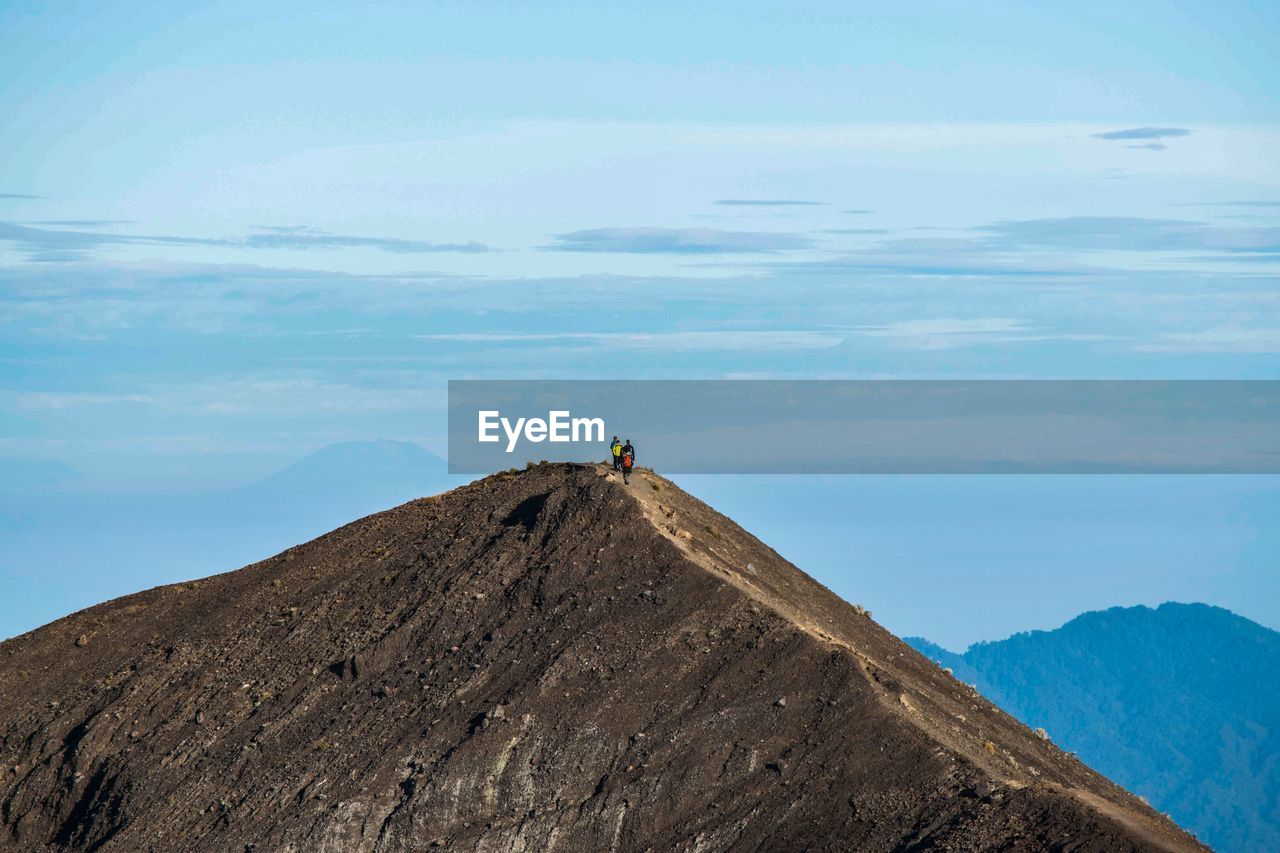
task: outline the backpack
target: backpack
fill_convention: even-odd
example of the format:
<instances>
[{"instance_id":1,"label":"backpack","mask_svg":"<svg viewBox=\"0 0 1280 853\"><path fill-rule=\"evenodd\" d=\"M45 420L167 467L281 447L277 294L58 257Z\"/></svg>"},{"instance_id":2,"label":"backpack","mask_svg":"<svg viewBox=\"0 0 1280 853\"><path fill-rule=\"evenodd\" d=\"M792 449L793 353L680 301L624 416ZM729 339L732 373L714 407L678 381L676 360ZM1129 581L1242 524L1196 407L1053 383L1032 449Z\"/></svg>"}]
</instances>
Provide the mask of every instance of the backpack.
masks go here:
<instances>
[{"instance_id":1,"label":"backpack","mask_svg":"<svg viewBox=\"0 0 1280 853\"><path fill-rule=\"evenodd\" d=\"M626 470L631 469L633 464L633 459L631 454L623 454L622 457L622 467Z\"/></svg>"}]
</instances>

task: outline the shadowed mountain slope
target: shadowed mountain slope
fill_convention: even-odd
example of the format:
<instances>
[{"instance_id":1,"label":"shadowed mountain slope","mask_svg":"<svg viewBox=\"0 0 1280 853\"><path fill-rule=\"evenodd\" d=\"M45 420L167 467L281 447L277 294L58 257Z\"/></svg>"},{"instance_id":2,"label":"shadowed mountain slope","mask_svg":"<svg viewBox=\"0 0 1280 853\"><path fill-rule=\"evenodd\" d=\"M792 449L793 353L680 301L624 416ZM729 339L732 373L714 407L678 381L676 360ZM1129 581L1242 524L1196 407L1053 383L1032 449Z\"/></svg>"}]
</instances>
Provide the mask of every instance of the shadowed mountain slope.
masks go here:
<instances>
[{"instance_id":1,"label":"shadowed mountain slope","mask_svg":"<svg viewBox=\"0 0 1280 853\"><path fill-rule=\"evenodd\" d=\"M111 600L0 645L0 846L18 849L396 851L439 845L480 850L619 849L1080 850L1202 850L1176 826L1006 715L711 509L646 471L625 487L601 466L542 465L381 512L242 570Z\"/></svg>"}]
</instances>

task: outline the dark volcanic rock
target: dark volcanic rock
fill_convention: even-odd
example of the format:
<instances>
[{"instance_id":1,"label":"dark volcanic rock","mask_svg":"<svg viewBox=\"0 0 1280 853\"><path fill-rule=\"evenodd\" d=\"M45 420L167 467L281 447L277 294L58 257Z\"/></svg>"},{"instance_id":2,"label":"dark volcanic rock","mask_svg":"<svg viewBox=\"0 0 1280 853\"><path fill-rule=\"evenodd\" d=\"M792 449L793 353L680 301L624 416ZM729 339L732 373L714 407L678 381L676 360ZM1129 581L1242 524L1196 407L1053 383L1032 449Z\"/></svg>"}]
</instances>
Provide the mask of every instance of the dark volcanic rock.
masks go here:
<instances>
[{"instance_id":1,"label":"dark volcanic rock","mask_svg":"<svg viewBox=\"0 0 1280 853\"><path fill-rule=\"evenodd\" d=\"M1118 850L1201 849L1177 827L1001 712L724 518L653 474L639 471L628 488L596 466L543 465L382 512L238 572L151 590L91 608L0 645L0 849L395 851L441 846L470 850L818 849L877 850Z\"/></svg>"}]
</instances>

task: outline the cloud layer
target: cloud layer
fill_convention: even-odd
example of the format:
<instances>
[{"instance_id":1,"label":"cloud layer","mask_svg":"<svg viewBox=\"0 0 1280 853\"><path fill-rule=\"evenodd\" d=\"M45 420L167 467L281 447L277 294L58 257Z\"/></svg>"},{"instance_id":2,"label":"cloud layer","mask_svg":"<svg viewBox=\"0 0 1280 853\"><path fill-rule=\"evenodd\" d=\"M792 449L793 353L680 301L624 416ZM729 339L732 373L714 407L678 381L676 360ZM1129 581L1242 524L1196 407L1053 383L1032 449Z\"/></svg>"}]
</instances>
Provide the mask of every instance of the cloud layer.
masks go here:
<instances>
[{"instance_id":1,"label":"cloud layer","mask_svg":"<svg viewBox=\"0 0 1280 853\"><path fill-rule=\"evenodd\" d=\"M812 242L807 236L783 233L647 227L629 228L605 228L582 230L554 236L554 243L545 248L558 251L651 254L707 254L768 253L812 247Z\"/></svg>"},{"instance_id":2,"label":"cloud layer","mask_svg":"<svg viewBox=\"0 0 1280 853\"><path fill-rule=\"evenodd\" d=\"M480 252L489 251L490 247L478 242L454 243L436 243L427 241L396 238L337 235L303 226L265 228L259 233L246 236L242 242L248 248L296 249L373 248L392 253Z\"/></svg>"},{"instance_id":3,"label":"cloud layer","mask_svg":"<svg viewBox=\"0 0 1280 853\"><path fill-rule=\"evenodd\" d=\"M828 203L808 200L778 199L723 199L715 201L715 205L726 206L747 206L770 207L795 207L824 206Z\"/></svg>"},{"instance_id":4,"label":"cloud layer","mask_svg":"<svg viewBox=\"0 0 1280 853\"><path fill-rule=\"evenodd\" d=\"M1197 221L1130 217L1066 217L1000 222L977 229L988 233L987 244L1006 249L1025 248L1051 248L1069 250L1191 251L1216 251L1234 253L1280 254L1280 227L1223 227Z\"/></svg>"},{"instance_id":5,"label":"cloud layer","mask_svg":"<svg viewBox=\"0 0 1280 853\"><path fill-rule=\"evenodd\" d=\"M1093 138L1108 140L1150 140L1190 136L1191 130L1185 128L1171 127L1154 127L1147 126L1092 134Z\"/></svg>"},{"instance_id":6,"label":"cloud layer","mask_svg":"<svg viewBox=\"0 0 1280 853\"><path fill-rule=\"evenodd\" d=\"M71 229L41 228L0 221L0 242L11 242L35 261L79 261L89 259L91 250L113 245L155 245L211 247L234 249L286 249L299 250L353 248L370 248L393 253L430 253L453 252L473 253L491 251L490 247L477 242L457 243L441 243L400 238L340 235L300 226L266 228L240 238L208 238L188 236L124 234ZM100 227L116 223L105 220L69 220L60 223L69 226Z\"/></svg>"}]
</instances>

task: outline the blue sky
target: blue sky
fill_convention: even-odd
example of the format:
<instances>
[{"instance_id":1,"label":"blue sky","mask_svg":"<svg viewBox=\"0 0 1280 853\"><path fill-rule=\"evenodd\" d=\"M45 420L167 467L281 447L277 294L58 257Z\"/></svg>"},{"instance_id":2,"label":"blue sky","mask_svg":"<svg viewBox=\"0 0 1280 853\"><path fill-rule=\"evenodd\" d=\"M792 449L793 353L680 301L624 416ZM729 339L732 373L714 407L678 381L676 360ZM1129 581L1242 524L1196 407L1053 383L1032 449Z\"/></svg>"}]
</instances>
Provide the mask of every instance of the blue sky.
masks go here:
<instances>
[{"instance_id":1,"label":"blue sky","mask_svg":"<svg viewBox=\"0 0 1280 853\"><path fill-rule=\"evenodd\" d=\"M9 3L0 10L0 458L66 462L102 491L201 491L240 485L333 441L399 438L444 451L444 382L464 376L1274 378L1280 365L1280 70L1269 54L1280 41L1280 8L1273 3L898 4L698 4L330 4ZM1204 572L1274 567L1278 553L1263 522L1215 534ZM1169 537L1195 513L1196 480L1177 481L1185 500L1163 530L1149 517L1102 526L1115 554ZM1168 583L1137 582L1118 598L1209 596L1171 569ZM1259 479L1213 498L1254 508ZM838 534L826 543L823 579L838 587ZM1253 614L1280 625L1279 588ZM904 505L943 506L916 493ZM1240 609L1245 592L1216 601ZM936 508L921 529L947 522Z\"/></svg>"}]
</instances>

